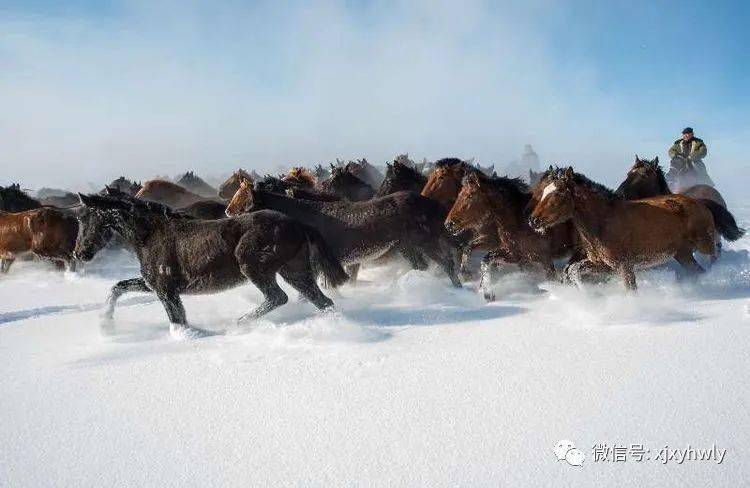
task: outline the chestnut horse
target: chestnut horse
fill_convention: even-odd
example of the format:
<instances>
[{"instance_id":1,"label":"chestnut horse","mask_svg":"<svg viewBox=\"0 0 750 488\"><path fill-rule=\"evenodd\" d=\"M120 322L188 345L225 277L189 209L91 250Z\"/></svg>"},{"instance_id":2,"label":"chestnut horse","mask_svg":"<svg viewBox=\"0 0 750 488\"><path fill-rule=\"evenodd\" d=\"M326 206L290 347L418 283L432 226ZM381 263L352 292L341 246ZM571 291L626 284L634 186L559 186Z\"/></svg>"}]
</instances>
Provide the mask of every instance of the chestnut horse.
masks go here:
<instances>
[{"instance_id":1,"label":"chestnut horse","mask_svg":"<svg viewBox=\"0 0 750 488\"><path fill-rule=\"evenodd\" d=\"M553 260L571 256L575 247L575 236L571 227L563 225L551 227L549 232L542 234L533 230L528 223L527 208L531 199L529 187L519 179L503 177L488 178L477 171L466 176L457 199L446 219L445 224L449 231L455 234L459 234L466 229L489 228L493 229L499 246L491 253L506 262L517 264L523 268L536 264L540 265L546 272L548 279L553 279L556 273Z\"/></svg>"},{"instance_id":2,"label":"chestnut horse","mask_svg":"<svg viewBox=\"0 0 750 488\"><path fill-rule=\"evenodd\" d=\"M714 218L708 208L699 202L681 195L666 195L632 201L623 199L610 190L569 169L559 170L547 175L541 197L531 214L529 225L540 232L567 221L573 222L587 258L568 266L573 282L581 286L583 273L593 271L618 272L628 290L636 290L635 268L658 266L673 256L691 276L704 271L693 257L693 250L712 256L716 254Z\"/></svg>"},{"instance_id":3,"label":"chestnut horse","mask_svg":"<svg viewBox=\"0 0 750 488\"><path fill-rule=\"evenodd\" d=\"M78 229L78 223L75 217L49 207L14 213L0 212L0 272L6 273L16 258L26 254L31 254L54 261L60 266L67 264L71 271L75 269L75 263L73 255Z\"/></svg>"},{"instance_id":4,"label":"chestnut horse","mask_svg":"<svg viewBox=\"0 0 750 488\"><path fill-rule=\"evenodd\" d=\"M303 167L294 167L281 179L295 186L302 188L314 188L318 185L317 178L312 173L311 171Z\"/></svg>"},{"instance_id":5,"label":"chestnut horse","mask_svg":"<svg viewBox=\"0 0 750 488\"><path fill-rule=\"evenodd\" d=\"M445 158L435 162L434 167L423 188L421 195L441 203L447 214L453 206L461 189L464 177L471 173L479 173L479 170L464 161L457 158ZM470 256L473 251L490 251L498 248L499 244L494 226L490 225L488 220L483 220L481 226L466 230L459 239L463 245L461 261L461 267L464 274L472 274L469 269ZM490 257L486 256L485 261Z\"/></svg>"},{"instance_id":6,"label":"chestnut horse","mask_svg":"<svg viewBox=\"0 0 750 488\"><path fill-rule=\"evenodd\" d=\"M175 183L163 180L151 180L144 183L140 191L134 196L143 200L155 202L167 205L174 208L185 207L204 200L204 197L190 191Z\"/></svg>"},{"instance_id":7,"label":"chestnut horse","mask_svg":"<svg viewBox=\"0 0 750 488\"><path fill-rule=\"evenodd\" d=\"M261 178L259 174L254 171L248 172L243 169L238 169L219 186L219 197L225 200L230 200L237 191L242 180L247 179L251 181L257 181Z\"/></svg>"},{"instance_id":8,"label":"chestnut horse","mask_svg":"<svg viewBox=\"0 0 750 488\"><path fill-rule=\"evenodd\" d=\"M659 162L658 157L651 161L641 159L636 155L635 163L628 173L626 178L616 191L617 194L629 200L644 198L660 195L672 195ZM680 193L706 205L713 215L717 229L717 245L719 250L721 249L721 241L718 236L727 233L731 236L736 236L730 240L735 240L743 235L743 230L738 227L734 217L726 208L726 204L720 193L709 185L695 185Z\"/></svg>"},{"instance_id":9,"label":"chestnut horse","mask_svg":"<svg viewBox=\"0 0 750 488\"><path fill-rule=\"evenodd\" d=\"M634 164L628 172L626 178L615 192L627 199L635 199L661 195L672 194L660 165L658 156L652 160L641 159L636 155ZM705 199L713 201L727 209L726 202L718 190L709 185L698 184L677 192L698 200Z\"/></svg>"}]
</instances>

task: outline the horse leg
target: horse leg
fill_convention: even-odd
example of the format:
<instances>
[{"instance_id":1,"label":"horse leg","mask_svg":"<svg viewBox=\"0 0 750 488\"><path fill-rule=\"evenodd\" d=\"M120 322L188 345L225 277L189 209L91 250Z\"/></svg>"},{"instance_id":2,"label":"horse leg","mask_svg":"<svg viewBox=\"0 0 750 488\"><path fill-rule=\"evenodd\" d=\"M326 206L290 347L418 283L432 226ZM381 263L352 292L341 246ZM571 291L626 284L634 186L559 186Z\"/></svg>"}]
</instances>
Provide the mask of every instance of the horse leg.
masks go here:
<instances>
[{"instance_id":1,"label":"horse leg","mask_svg":"<svg viewBox=\"0 0 750 488\"><path fill-rule=\"evenodd\" d=\"M705 272L705 271L696 261L692 252L692 250L688 249L681 250L674 256L676 261L680 264L690 278L695 279L699 275Z\"/></svg>"},{"instance_id":2,"label":"horse leg","mask_svg":"<svg viewBox=\"0 0 750 488\"><path fill-rule=\"evenodd\" d=\"M72 259L67 260L66 265L67 263L67 270L70 272L75 272L77 268L77 260L70 258Z\"/></svg>"},{"instance_id":3,"label":"horse leg","mask_svg":"<svg viewBox=\"0 0 750 488\"><path fill-rule=\"evenodd\" d=\"M179 294L176 291L168 290L157 292L157 296L164 307L170 322L170 334L173 338L181 340L184 339L195 339L207 336L213 334L207 331L189 326L187 322L186 313Z\"/></svg>"},{"instance_id":4,"label":"horse leg","mask_svg":"<svg viewBox=\"0 0 750 488\"><path fill-rule=\"evenodd\" d=\"M462 284L459 278L458 273L459 258L458 251L449 238L438 237L436 245L428 245L422 248L423 253L439 264L443 270L448 276L451 281L453 286L457 288L461 288Z\"/></svg>"},{"instance_id":5,"label":"horse leg","mask_svg":"<svg viewBox=\"0 0 750 488\"><path fill-rule=\"evenodd\" d=\"M583 289L585 285L585 276L604 271L608 271L608 269L603 266L592 261L586 258L568 265L567 265L564 272L568 280L575 284L579 289Z\"/></svg>"},{"instance_id":6,"label":"horse leg","mask_svg":"<svg viewBox=\"0 0 750 488\"><path fill-rule=\"evenodd\" d=\"M238 322L251 319L256 319L262 316L278 307L287 303L288 297L284 291L279 286L276 280L275 271L265 270L258 269L257 265L252 265L244 264L240 266L241 273L250 280L261 292L264 296L264 301L256 308L250 312L241 316L238 320Z\"/></svg>"},{"instance_id":7,"label":"horse leg","mask_svg":"<svg viewBox=\"0 0 750 488\"><path fill-rule=\"evenodd\" d=\"M286 282L287 282L305 298L315 305L320 310L324 310L332 308L334 304L332 300L322 293L316 281L315 274L311 267L306 253L300 253L300 255L292 261L286 264L279 269L279 273ZM298 259L301 255L302 259Z\"/></svg>"},{"instance_id":8,"label":"horse leg","mask_svg":"<svg viewBox=\"0 0 750 488\"><path fill-rule=\"evenodd\" d=\"M124 293L133 292L152 293L152 290L148 288L143 278L133 278L120 281L113 286L106 301L106 306L104 311L102 314L102 318L109 321L113 319L116 302Z\"/></svg>"},{"instance_id":9,"label":"horse leg","mask_svg":"<svg viewBox=\"0 0 750 488\"><path fill-rule=\"evenodd\" d=\"M0 260L0 272L6 274L4 273L8 273L11 266L15 260L14 256L13 258L4 258Z\"/></svg>"},{"instance_id":10,"label":"horse leg","mask_svg":"<svg viewBox=\"0 0 750 488\"><path fill-rule=\"evenodd\" d=\"M409 247L405 247L399 250L400 254L411 264L412 269L422 271L426 270L428 268L428 264L424 256L417 250L413 248Z\"/></svg>"},{"instance_id":11,"label":"horse leg","mask_svg":"<svg viewBox=\"0 0 750 488\"><path fill-rule=\"evenodd\" d=\"M482 260L480 268L480 276L479 289L482 293L484 298L488 303L496 300L495 294L491 287L496 278L497 266L495 263L495 258L491 253L487 253Z\"/></svg>"},{"instance_id":12,"label":"horse leg","mask_svg":"<svg viewBox=\"0 0 750 488\"><path fill-rule=\"evenodd\" d=\"M345 266L345 270L350 279L349 281L354 284L357 280L358 274L360 267L360 263Z\"/></svg>"},{"instance_id":13,"label":"horse leg","mask_svg":"<svg viewBox=\"0 0 750 488\"><path fill-rule=\"evenodd\" d=\"M632 266L622 265L618 270L619 273L624 282L625 286L628 291L636 291L637 287L635 275L634 270Z\"/></svg>"}]
</instances>

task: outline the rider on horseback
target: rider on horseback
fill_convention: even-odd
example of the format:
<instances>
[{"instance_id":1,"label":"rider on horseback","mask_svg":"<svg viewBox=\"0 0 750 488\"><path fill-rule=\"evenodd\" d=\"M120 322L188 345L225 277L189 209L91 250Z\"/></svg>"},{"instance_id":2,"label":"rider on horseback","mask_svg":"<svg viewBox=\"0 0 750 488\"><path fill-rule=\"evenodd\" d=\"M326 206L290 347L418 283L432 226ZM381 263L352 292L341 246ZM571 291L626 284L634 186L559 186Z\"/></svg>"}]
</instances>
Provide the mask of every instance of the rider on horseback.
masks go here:
<instances>
[{"instance_id":1,"label":"rider on horseback","mask_svg":"<svg viewBox=\"0 0 750 488\"><path fill-rule=\"evenodd\" d=\"M695 137L692 128L688 127L682 131L682 137L674 142L669 151L669 155L671 159L671 166L666 176L672 186L691 186L695 184L705 184L713 186L713 182L707 173L706 167L702 160L707 155L707 148L703 140ZM683 180L690 179L690 183Z\"/></svg>"}]
</instances>

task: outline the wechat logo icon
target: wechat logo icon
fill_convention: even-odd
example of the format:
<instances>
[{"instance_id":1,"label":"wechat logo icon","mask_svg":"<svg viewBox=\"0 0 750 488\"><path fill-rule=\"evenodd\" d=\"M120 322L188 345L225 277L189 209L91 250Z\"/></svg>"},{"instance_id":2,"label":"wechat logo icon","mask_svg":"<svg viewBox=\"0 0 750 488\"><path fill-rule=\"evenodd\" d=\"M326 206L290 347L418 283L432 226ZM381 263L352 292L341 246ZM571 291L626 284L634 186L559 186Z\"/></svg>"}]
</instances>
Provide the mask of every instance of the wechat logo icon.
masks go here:
<instances>
[{"instance_id":1,"label":"wechat logo icon","mask_svg":"<svg viewBox=\"0 0 750 488\"><path fill-rule=\"evenodd\" d=\"M574 446L574 442L567 440L561 440L555 445L553 450L558 461L565 460L570 466L582 466L584 462L585 458L584 452Z\"/></svg>"}]
</instances>

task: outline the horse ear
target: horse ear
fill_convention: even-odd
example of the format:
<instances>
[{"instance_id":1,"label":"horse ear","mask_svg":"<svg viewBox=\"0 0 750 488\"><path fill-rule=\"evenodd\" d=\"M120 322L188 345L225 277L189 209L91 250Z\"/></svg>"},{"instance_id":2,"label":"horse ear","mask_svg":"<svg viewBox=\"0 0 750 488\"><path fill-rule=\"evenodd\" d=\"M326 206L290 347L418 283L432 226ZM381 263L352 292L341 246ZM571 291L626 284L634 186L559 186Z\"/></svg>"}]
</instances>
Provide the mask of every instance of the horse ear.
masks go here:
<instances>
[{"instance_id":1,"label":"horse ear","mask_svg":"<svg viewBox=\"0 0 750 488\"><path fill-rule=\"evenodd\" d=\"M84 205L88 206L90 202L91 201L89 197L81 193L77 193L79 200L82 205Z\"/></svg>"},{"instance_id":2,"label":"horse ear","mask_svg":"<svg viewBox=\"0 0 750 488\"><path fill-rule=\"evenodd\" d=\"M659 164L659 158L657 155L652 162L652 163L654 166L658 166Z\"/></svg>"},{"instance_id":3,"label":"horse ear","mask_svg":"<svg viewBox=\"0 0 750 488\"><path fill-rule=\"evenodd\" d=\"M571 165L566 170L564 176L568 179L572 179L574 176L574 171Z\"/></svg>"},{"instance_id":4,"label":"horse ear","mask_svg":"<svg viewBox=\"0 0 750 488\"><path fill-rule=\"evenodd\" d=\"M635 157L635 161L636 163L640 161L640 159L638 155L636 153Z\"/></svg>"}]
</instances>

